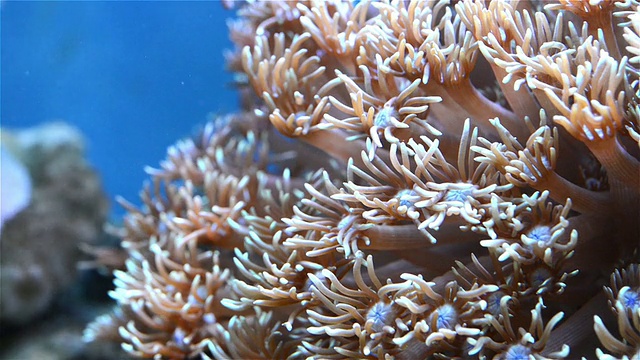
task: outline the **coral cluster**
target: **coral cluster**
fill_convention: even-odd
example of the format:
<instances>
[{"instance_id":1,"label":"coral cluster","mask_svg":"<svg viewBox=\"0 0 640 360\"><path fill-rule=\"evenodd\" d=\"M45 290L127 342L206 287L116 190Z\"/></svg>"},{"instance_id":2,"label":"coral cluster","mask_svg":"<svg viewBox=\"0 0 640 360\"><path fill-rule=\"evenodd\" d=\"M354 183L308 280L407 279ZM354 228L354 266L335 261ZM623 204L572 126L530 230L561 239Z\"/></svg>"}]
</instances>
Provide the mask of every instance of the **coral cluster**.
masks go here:
<instances>
[{"instance_id":1,"label":"coral cluster","mask_svg":"<svg viewBox=\"0 0 640 360\"><path fill-rule=\"evenodd\" d=\"M28 173L28 186L32 186L31 195L28 200L28 205L3 225L0 237L0 321L4 325L21 325L46 312L55 297L66 291L76 279L76 268L81 256L80 245L95 243L102 232L102 227L107 215L108 203L97 174L86 161L84 150L84 139L78 130L62 122L54 122L23 130L2 130L2 146L12 152ZM9 207L13 197L25 197L21 194L25 186L23 177L3 173L12 171L7 165L3 155L2 207ZM16 183L18 178L24 183ZM5 182L8 177L11 181Z\"/></svg>"},{"instance_id":2,"label":"coral cluster","mask_svg":"<svg viewBox=\"0 0 640 360\"><path fill-rule=\"evenodd\" d=\"M229 69L237 73L245 112L218 118L207 125L198 137L175 144L159 167L146 169L152 179L142 193L142 208L121 200L129 212L119 233L127 260L115 273L116 310L88 326L85 339L116 339L132 356L162 358L269 359L300 358L496 359L637 358L640 353L640 118L640 9L637 1L560 1L556 3L520 1L308 1L242 2L229 29L236 48L227 55Z\"/></svg>"}]
</instances>

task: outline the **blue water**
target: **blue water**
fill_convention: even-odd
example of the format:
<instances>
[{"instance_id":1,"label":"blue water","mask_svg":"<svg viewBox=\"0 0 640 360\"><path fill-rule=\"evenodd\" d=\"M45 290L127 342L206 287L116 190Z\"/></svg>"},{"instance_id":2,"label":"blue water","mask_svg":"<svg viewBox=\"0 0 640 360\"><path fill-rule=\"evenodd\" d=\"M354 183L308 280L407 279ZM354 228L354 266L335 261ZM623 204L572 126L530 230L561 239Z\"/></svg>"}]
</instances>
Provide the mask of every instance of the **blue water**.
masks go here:
<instances>
[{"instance_id":1,"label":"blue water","mask_svg":"<svg viewBox=\"0 0 640 360\"><path fill-rule=\"evenodd\" d=\"M227 35L226 18L233 15L218 2L62 2L19 2L5 1L1 9L1 97L0 112L1 126L9 128L26 127L57 119L63 119L79 128L86 135L88 159L103 178L105 191L111 200L118 194L139 205L138 193L146 176L143 170L145 165L156 166L165 156L166 148L179 138L191 135L206 121L208 114L233 112L238 108L238 98L230 84L233 76L225 71L223 51L232 47ZM112 201L112 218L116 219L123 214L123 210Z\"/></svg>"}]
</instances>

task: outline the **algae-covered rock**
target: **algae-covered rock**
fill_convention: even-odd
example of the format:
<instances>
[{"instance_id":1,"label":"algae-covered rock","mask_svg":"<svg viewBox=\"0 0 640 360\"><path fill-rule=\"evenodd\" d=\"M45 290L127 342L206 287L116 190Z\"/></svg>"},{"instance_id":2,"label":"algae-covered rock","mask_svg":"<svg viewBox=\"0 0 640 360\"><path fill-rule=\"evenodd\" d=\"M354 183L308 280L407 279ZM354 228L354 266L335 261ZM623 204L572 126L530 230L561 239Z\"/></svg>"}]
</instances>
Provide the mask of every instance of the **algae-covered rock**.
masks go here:
<instances>
[{"instance_id":1,"label":"algae-covered rock","mask_svg":"<svg viewBox=\"0 0 640 360\"><path fill-rule=\"evenodd\" d=\"M12 324L23 324L46 311L55 296L76 280L76 264L80 255L79 244L94 242L101 232L107 212L107 203L98 175L85 160L83 139L78 130L61 122L57 122L30 129L15 131L2 130L2 143L4 148L27 169L31 189L30 202L23 210L8 218L2 227L0 237L0 321ZM1 189L3 201L24 184L7 187L4 176Z\"/></svg>"}]
</instances>

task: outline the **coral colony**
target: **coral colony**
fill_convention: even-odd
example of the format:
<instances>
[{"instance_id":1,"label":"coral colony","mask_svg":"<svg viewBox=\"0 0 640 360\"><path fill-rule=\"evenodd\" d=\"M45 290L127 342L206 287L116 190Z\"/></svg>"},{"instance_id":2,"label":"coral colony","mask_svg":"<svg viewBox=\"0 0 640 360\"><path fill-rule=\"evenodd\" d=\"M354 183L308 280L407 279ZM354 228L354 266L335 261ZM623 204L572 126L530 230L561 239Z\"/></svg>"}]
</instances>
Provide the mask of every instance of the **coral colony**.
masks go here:
<instances>
[{"instance_id":1,"label":"coral colony","mask_svg":"<svg viewBox=\"0 0 640 360\"><path fill-rule=\"evenodd\" d=\"M637 0L607 1L341 1L316 1L248 1L237 5L238 18L230 23L230 35L237 48L227 56L229 69L236 72L245 112L216 118L195 138L176 143L158 168L146 169L152 181L143 189L141 209L121 200L129 212L118 232L127 260L115 273L115 311L96 320L85 331L86 340L117 340L131 356L144 358L323 359L638 359L640 355L640 4Z\"/></svg>"}]
</instances>

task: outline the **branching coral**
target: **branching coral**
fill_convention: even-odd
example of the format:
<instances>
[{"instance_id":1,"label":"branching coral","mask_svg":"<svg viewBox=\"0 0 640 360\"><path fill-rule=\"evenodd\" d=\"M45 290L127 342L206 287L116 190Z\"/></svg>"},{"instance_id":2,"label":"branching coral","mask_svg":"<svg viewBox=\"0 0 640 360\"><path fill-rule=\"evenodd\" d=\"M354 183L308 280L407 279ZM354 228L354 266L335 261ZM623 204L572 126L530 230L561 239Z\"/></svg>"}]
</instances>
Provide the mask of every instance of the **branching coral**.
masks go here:
<instances>
[{"instance_id":1,"label":"branching coral","mask_svg":"<svg viewBox=\"0 0 640 360\"><path fill-rule=\"evenodd\" d=\"M129 213L119 233L127 259L126 268L117 270L113 296L123 311L90 325L86 337L96 339L119 327L124 349L138 357L177 358L399 358L501 358L635 358L640 344L638 270L640 259L640 79L640 6L637 1L561 1L554 3L507 1L311 1L242 2L230 30L237 49L227 54L230 69L237 72L246 111L209 123L198 137L174 145L159 169L147 169L153 181L144 191L142 208L123 202ZM611 312L593 306L608 296ZM611 272L611 285L601 290Z\"/></svg>"}]
</instances>

